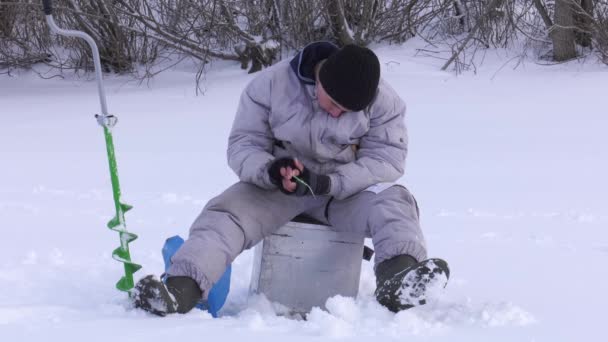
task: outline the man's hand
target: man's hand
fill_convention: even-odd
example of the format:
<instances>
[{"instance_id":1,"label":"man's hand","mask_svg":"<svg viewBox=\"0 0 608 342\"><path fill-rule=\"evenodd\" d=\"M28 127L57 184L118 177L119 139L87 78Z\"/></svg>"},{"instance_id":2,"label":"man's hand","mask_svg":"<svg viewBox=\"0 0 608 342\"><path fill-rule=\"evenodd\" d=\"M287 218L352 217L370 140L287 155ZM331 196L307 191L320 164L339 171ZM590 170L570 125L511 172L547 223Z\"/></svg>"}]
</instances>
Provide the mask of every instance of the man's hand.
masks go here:
<instances>
[{"instance_id":1,"label":"man's hand","mask_svg":"<svg viewBox=\"0 0 608 342\"><path fill-rule=\"evenodd\" d=\"M272 162L268 171L270 178L274 184L278 186L281 191L286 194L295 194L296 196L313 195L323 195L328 194L331 186L330 178L325 175L318 175L304 168L303 164L299 160L292 158L280 158Z\"/></svg>"},{"instance_id":2,"label":"man's hand","mask_svg":"<svg viewBox=\"0 0 608 342\"><path fill-rule=\"evenodd\" d=\"M280 173L282 177L282 184L283 188L289 192L293 192L296 191L298 183L295 181L294 176L297 177L301 175L304 169L304 167L300 161L296 159L293 159L293 164L286 167L280 168Z\"/></svg>"},{"instance_id":3,"label":"man's hand","mask_svg":"<svg viewBox=\"0 0 608 342\"><path fill-rule=\"evenodd\" d=\"M287 158L280 158L273 161L268 170L272 182L280 188L285 194L290 194L296 190L297 186L294 176L299 177L304 167L297 159Z\"/></svg>"}]
</instances>

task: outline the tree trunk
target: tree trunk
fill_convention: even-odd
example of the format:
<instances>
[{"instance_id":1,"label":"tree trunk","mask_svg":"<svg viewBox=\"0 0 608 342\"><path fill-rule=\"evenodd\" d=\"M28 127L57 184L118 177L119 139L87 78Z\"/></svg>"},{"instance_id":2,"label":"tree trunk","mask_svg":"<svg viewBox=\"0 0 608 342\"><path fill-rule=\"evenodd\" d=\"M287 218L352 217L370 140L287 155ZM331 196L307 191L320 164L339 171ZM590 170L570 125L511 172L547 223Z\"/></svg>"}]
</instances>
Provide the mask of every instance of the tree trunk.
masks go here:
<instances>
[{"instance_id":1,"label":"tree trunk","mask_svg":"<svg viewBox=\"0 0 608 342\"><path fill-rule=\"evenodd\" d=\"M546 9L541 2L541 0L533 0L533 2L539 14L543 20L545 24L547 29L550 30L553 25L553 23Z\"/></svg>"},{"instance_id":2,"label":"tree trunk","mask_svg":"<svg viewBox=\"0 0 608 342\"><path fill-rule=\"evenodd\" d=\"M466 15L464 7L461 1L462 0L454 0L453 3L455 14L458 18L459 26L461 32L465 32L466 28Z\"/></svg>"},{"instance_id":3,"label":"tree trunk","mask_svg":"<svg viewBox=\"0 0 608 342\"><path fill-rule=\"evenodd\" d=\"M329 17L332 31L335 39L342 45L353 44L355 41L353 37L345 17L343 4L341 0L327 0L327 13Z\"/></svg>"},{"instance_id":4,"label":"tree trunk","mask_svg":"<svg viewBox=\"0 0 608 342\"><path fill-rule=\"evenodd\" d=\"M575 21L577 29L576 34L576 42L580 45L584 47L590 47L592 43L592 36L591 32L592 28L593 12L594 7L593 0L580 0L580 4L577 4L575 11Z\"/></svg>"},{"instance_id":5,"label":"tree trunk","mask_svg":"<svg viewBox=\"0 0 608 342\"><path fill-rule=\"evenodd\" d=\"M574 23L574 12L571 0L556 0L555 3L554 24L550 31L550 35L553 42L553 48L554 60L559 61L565 61L576 57Z\"/></svg>"},{"instance_id":6,"label":"tree trunk","mask_svg":"<svg viewBox=\"0 0 608 342\"><path fill-rule=\"evenodd\" d=\"M374 26L376 19L375 17L377 13L377 0L365 0L361 6L362 10L362 14L359 22L357 26L357 31L354 38L356 44L361 45L367 45L368 41L368 37L374 33L371 31Z\"/></svg>"},{"instance_id":7,"label":"tree trunk","mask_svg":"<svg viewBox=\"0 0 608 342\"><path fill-rule=\"evenodd\" d=\"M0 4L0 38L4 39L8 39L10 36L10 27L12 26L8 19L8 9Z\"/></svg>"}]
</instances>

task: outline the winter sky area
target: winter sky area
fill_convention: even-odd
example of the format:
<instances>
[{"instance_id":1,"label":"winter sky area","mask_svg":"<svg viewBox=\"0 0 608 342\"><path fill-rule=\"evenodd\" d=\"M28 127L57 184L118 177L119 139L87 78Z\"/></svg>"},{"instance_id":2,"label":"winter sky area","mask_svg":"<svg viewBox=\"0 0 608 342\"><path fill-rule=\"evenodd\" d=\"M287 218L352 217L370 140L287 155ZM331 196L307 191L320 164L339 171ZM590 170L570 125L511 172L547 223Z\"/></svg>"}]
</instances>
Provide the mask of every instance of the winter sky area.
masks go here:
<instances>
[{"instance_id":1,"label":"winter sky area","mask_svg":"<svg viewBox=\"0 0 608 342\"><path fill-rule=\"evenodd\" d=\"M327 311L315 308L304 321L276 315L273 305L262 297L248 297L253 255L249 250L234 260L230 296L218 319L200 311L160 318L132 308L126 295L113 287L122 274L122 266L110 256L119 243L118 235L105 227L114 214L103 132L92 116L99 111L98 94L92 76L43 79L29 72L0 75L0 341L180 341L225 341L262 342L307 341L606 341L608 290L608 68L591 58L551 66L541 65L529 58L519 59L502 52L490 51L478 69L460 74L439 71L444 60L416 56L416 41L400 46L374 46L382 64L382 74L408 104L409 152L405 176L401 179L418 199L430 256L443 258L450 263L451 279L446 289L428 305L393 314L374 301L375 282L371 262L363 261L358 298L333 297L326 302ZM187 236L188 228L206 202L238 179L226 164L227 139L241 90L253 77L232 63L215 63L203 80L204 95L195 96L195 70L182 65L140 84L127 77L107 76L105 82L109 110L120 119L113 131L124 202L135 206L126 216L127 228L140 236L131 244L132 260L144 266L135 277L164 271L160 249L167 237L178 234Z\"/></svg>"}]
</instances>

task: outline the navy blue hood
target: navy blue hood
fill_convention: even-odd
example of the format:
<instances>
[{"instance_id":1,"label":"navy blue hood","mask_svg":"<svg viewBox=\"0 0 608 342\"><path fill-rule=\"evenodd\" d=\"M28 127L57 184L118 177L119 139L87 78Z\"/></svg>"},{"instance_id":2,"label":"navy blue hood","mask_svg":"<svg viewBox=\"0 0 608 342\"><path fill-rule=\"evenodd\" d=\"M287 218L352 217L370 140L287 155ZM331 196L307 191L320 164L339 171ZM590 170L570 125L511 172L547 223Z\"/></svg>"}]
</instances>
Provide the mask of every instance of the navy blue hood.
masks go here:
<instances>
[{"instance_id":1,"label":"navy blue hood","mask_svg":"<svg viewBox=\"0 0 608 342\"><path fill-rule=\"evenodd\" d=\"M323 41L318 42L314 42L309 44L300 51L290 62L290 66L301 82L312 85L315 84L314 68L316 64L322 60L327 58L340 49L331 42Z\"/></svg>"}]
</instances>

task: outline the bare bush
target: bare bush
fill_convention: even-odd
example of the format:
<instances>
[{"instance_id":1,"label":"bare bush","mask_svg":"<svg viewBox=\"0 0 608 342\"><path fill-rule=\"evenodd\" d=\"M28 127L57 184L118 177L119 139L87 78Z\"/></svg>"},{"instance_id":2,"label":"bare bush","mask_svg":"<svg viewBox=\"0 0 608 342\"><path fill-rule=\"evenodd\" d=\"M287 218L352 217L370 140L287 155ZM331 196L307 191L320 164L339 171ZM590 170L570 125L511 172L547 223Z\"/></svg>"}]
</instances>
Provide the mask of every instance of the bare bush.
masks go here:
<instances>
[{"instance_id":1,"label":"bare bush","mask_svg":"<svg viewBox=\"0 0 608 342\"><path fill-rule=\"evenodd\" d=\"M215 0L199 1L171 1L145 2L139 6L134 6L123 0L118 0L121 14L130 18L136 22L132 29L153 39L167 47L200 61L203 65L213 58L239 61L244 69L250 67L250 72L255 72L273 63L278 49L278 44L275 40L276 37L269 22L273 14L272 6L261 7L252 5L239 7L236 2Z\"/></svg>"},{"instance_id":2,"label":"bare bush","mask_svg":"<svg viewBox=\"0 0 608 342\"><path fill-rule=\"evenodd\" d=\"M40 1L29 1L19 0L11 2L0 2L0 17L7 17L1 20L4 35L9 32L0 45L0 65L6 68L15 67L26 68L38 63L43 63L58 69L92 70L92 54L86 42L76 39L50 35L41 9ZM104 71L121 73L132 72L135 65L153 63L157 57L158 50L155 42L149 39L145 33L137 32L128 29L133 25L132 19L118 14L113 0L59 0L54 2L54 19L60 26L86 32L95 40L98 46Z\"/></svg>"},{"instance_id":3,"label":"bare bush","mask_svg":"<svg viewBox=\"0 0 608 342\"><path fill-rule=\"evenodd\" d=\"M163 69L156 66L188 58L199 62L198 80L211 60L234 60L251 73L270 65L287 53L291 53L315 40L329 40L341 45L352 43L366 45L375 42L402 43L415 36L425 40L436 55L450 53L443 68L451 67L457 71L473 67L475 55L490 48L509 48L524 41L524 49L532 49L537 57L559 61L566 60L595 51L606 61L608 48L608 5L606 0L305 0L299 1L274 0L56 0L54 17L60 26L83 31L92 36L99 46L102 64L105 72L130 73L137 72L140 77L148 77ZM91 52L85 42L48 35L39 0L0 0L0 69L27 68L40 62L62 70L92 70Z\"/></svg>"},{"instance_id":4,"label":"bare bush","mask_svg":"<svg viewBox=\"0 0 608 342\"><path fill-rule=\"evenodd\" d=\"M47 51L51 43L48 37L45 33L46 27L41 14L37 11L32 9L37 7L30 2L23 1L19 3L0 1L0 69L4 69L10 72L11 68L26 68L35 63L48 63L51 57Z\"/></svg>"}]
</instances>

